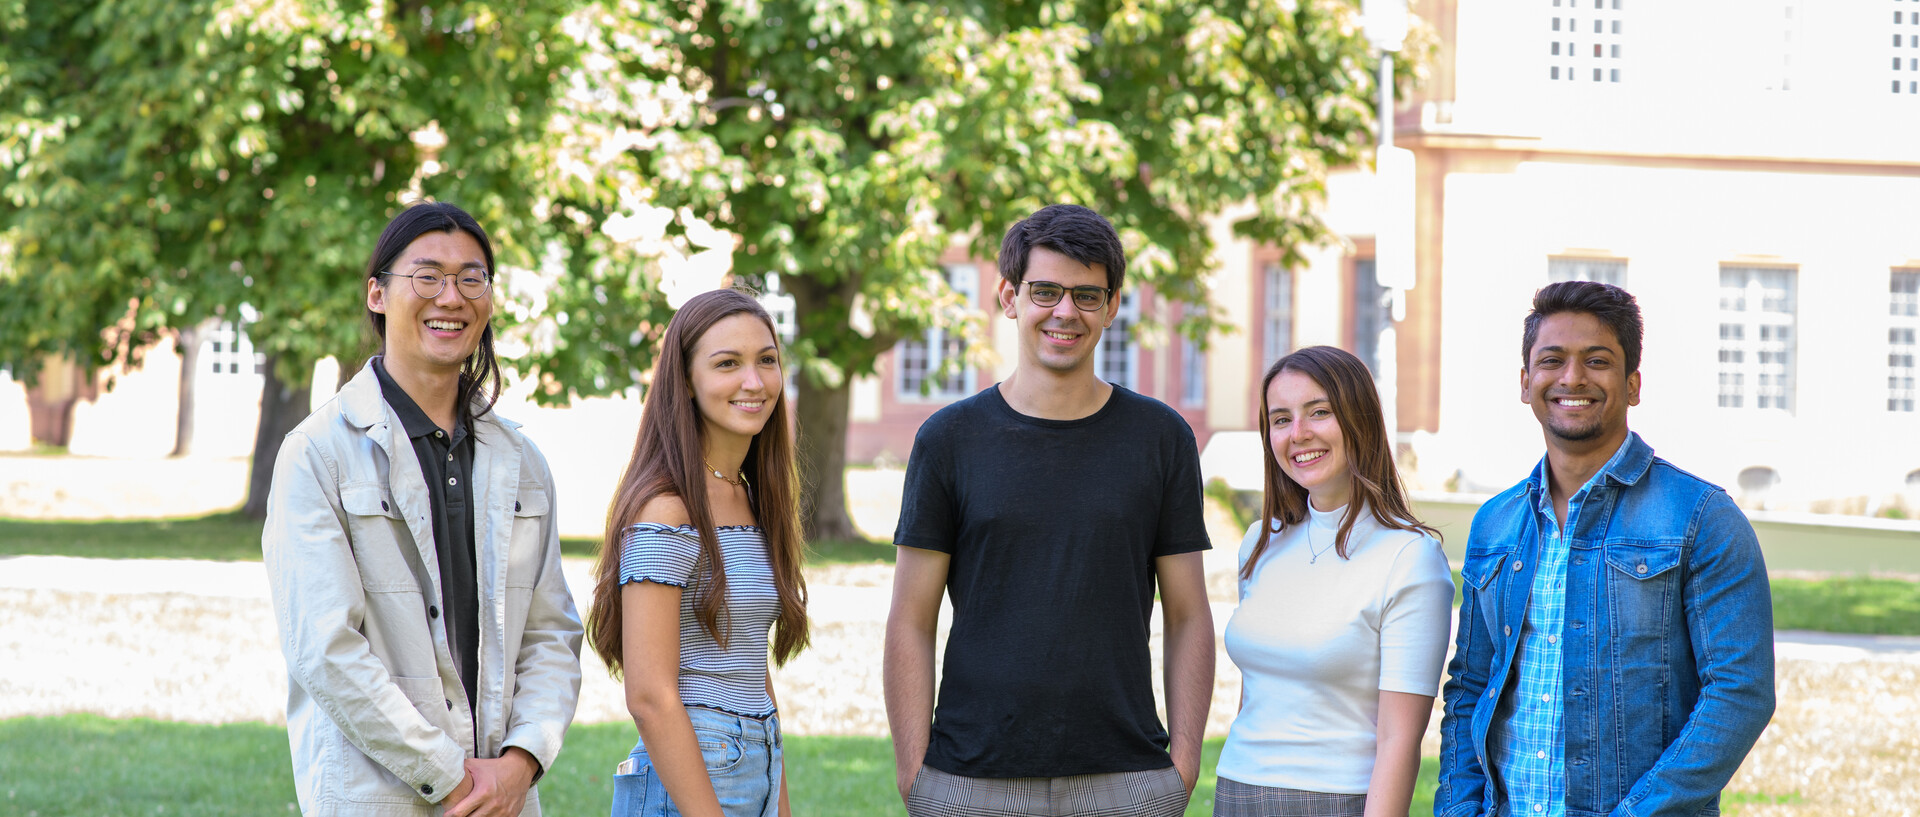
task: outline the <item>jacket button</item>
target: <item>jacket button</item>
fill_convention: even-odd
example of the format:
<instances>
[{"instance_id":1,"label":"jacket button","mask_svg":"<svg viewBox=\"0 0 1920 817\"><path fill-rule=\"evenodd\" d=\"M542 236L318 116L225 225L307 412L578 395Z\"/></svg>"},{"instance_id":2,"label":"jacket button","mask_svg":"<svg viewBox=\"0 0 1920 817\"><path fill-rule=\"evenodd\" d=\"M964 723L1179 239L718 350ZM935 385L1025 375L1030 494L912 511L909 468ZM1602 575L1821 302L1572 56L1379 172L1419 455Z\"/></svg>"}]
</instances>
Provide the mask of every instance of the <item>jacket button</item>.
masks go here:
<instances>
[{"instance_id":1,"label":"jacket button","mask_svg":"<svg viewBox=\"0 0 1920 817\"><path fill-rule=\"evenodd\" d=\"M1522 570L1524 563L1520 561L1516 561L1513 565L1512 569L1516 572Z\"/></svg>"},{"instance_id":2,"label":"jacket button","mask_svg":"<svg viewBox=\"0 0 1920 817\"><path fill-rule=\"evenodd\" d=\"M421 792L426 795L431 795L433 792L433 787L429 784L423 784L420 788Z\"/></svg>"},{"instance_id":3,"label":"jacket button","mask_svg":"<svg viewBox=\"0 0 1920 817\"><path fill-rule=\"evenodd\" d=\"M381 510L384 512L389 510L389 506L388 502L383 500L380 504Z\"/></svg>"},{"instance_id":4,"label":"jacket button","mask_svg":"<svg viewBox=\"0 0 1920 817\"><path fill-rule=\"evenodd\" d=\"M1503 626L1503 635L1510 637L1511 635L1511 627L1511 625Z\"/></svg>"},{"instance_id":5,"label":"jacket button","mask_svg":"<svg viewBox=\"0 0 1920 817\"><path fill-rule=\"evenodd\" d=\"M1636 573L1641 574L1645 574L1649 571L1645 564L1641 564L1636 567Z\"/></svg>"},{"instance_id":6,"label":"jacket button","mask_svg":"<svg viewBox=\"0 0 1920 817\"><path fill-rule=\"evenodd\" d=\"M436 618L439 616L439 612L437 606L429 606L429 612L430 618Z\"/></svg>"},{"instance_id":7,"label":"jacket button","mask_svg":"<svg viewBox=\"0 0 1920 817\"><path fill-rule=\"evenodd\" d=\"M445 702L446 708L451 711L452 705L451 700L447 699Z\"/></svg>"},{"instance_id":8,"label":"jacket button","mask_svg":"<svg viewBox=\"0 0 1920 817\"><path fill-rule=\"evenodd\" d=\"M514 505L514 512L521 512L522 507L520 502L516 501Z\"/></svg>"}]
</instances>

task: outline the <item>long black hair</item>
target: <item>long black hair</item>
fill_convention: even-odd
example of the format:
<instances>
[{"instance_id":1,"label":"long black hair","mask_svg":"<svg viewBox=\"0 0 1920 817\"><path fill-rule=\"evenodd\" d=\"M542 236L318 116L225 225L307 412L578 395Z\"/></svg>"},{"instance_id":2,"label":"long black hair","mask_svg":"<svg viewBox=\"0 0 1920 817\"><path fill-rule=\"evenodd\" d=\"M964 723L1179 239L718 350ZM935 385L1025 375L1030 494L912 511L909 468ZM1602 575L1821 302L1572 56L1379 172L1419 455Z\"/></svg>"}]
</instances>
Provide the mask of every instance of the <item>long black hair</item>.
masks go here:
<instances>
[{"instance_id":1,"label":"long black hair","mask_svg":"<svg viewBox=\"0 0 1920 817\"><path fill-rule=\"evenodd\" d=\"M381 233L366 268L366 278L375 280L392 265L411 243L425 233L462 231L473 237L482 249L486 263L486 273L490 286L496 269L494 252L486 232L471 215L455 205L442 202L420 202L406 208L389 222ZM502 390L502 376L494 351L494 330L490 321L483 331L479 345L463 364L460 374L457 408L468 422L491 411ZM367 318L383 354L386 335L386 316L367 307ZM384 287L391 284L390 279L379 283Z\"/></svg>"}]
</instances>

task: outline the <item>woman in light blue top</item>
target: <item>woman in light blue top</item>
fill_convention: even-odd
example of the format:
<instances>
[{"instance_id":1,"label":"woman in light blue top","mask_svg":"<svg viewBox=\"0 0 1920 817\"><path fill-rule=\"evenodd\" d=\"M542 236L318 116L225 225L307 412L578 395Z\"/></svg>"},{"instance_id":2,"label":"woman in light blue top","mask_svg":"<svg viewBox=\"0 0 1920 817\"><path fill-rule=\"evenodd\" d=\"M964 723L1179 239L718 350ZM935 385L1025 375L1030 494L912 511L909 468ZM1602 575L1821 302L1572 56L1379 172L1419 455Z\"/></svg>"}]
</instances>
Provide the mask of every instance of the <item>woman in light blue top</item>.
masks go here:
<instances>
[{"instance_id":1,"label":"woman in light blue top","mask_svg":"<svg viewBox=\"0 0 1920 817\"><path fill-rule=\"evenodd\" d=\"M696 295L679 310L665 332L631 461L615 496L600 557L589 634L592 645L616 675L623 672L627 703L640 740L614 777L613 817L789 817L775 696L767 673L770 629L772 658L782 664L806 646L808 629L792 433L783 391L780 351L771 318L754 299L734 289Z\"/></svg>"}]
</instances>

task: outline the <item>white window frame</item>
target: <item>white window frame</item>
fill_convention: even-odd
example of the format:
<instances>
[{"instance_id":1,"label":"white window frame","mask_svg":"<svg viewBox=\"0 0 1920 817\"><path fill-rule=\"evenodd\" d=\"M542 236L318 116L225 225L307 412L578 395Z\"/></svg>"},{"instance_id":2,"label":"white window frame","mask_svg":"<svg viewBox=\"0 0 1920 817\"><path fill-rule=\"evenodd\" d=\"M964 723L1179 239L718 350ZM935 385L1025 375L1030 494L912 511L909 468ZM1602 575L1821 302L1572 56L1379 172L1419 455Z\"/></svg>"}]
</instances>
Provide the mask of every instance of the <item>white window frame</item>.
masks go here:
<instances>
[{"instance_id":1,"label":"white window frame","mask_svg":"<svg viewBox=\"0 0 1920 817\"><path fill-rule=\"evenodd\" d=\"M1626 259L1576 256L1549 256L1546 275L1550 283L1578 280L1605 283L1623 289L1627 289L1627 263Z\"/></svg>"},{"instance_id":2,"label":"white window frame","mask_svg":"<svg viewBox=\"0 0 1920 817\"><path fill-rule=\"evenodd\" d=\"M1197 342L1182 334L1180 338L1182 358L1181 404L1186 407L1203 407L1206 401L1207 379L1206 375L1207 355Z\"/></svg>"},{"instance_id":3,"label":"white window frame","mask_svg":"<svg viewBox=\"0 0 1920 817\"><path fill-rule=\"evenodd\" d=\"M255 351L241 321L223 320L215 324L203 342L200 357L205 367L203 373L219 376L264 376L265 355Z\"/></svg>"},{"instance_id":4,"label":"white window frame","mask_svg":"<svg viewBox=\"0 0 1920 817\"><path fill-rule=\"evenodd\" d=\"M1095 350L1094 359L1095 369L1101 379L1137 392L1139 346L1133 335L1133 330L1139 319L1139 298L1135 290L1124 290L1117 294L1120 306L1112 325L1105 329Z\"/></svg>"},{"instance_id":5,"label":"white window frame","mask_svg":"<svg viewBox=\"0 0 1920 817\"><path fill-rule=\"evenodd\" d=\"M899 341L894 348L896 395L903 402L949 402L972 394L977 370L966 357L966 341L961 331L936 326L928 329L923 335ZM977 265L967 263L943 265L944 280L948 287L963 297L970 309L976 306L979 273ZM907 362L910 356L925 355L925 372L916 377L909 374ZM935 379L931 376L942 369L949 357L957 356L961 359L960 367L943 378Z\"/></svg>"},{"instance_id":6,"label":"white window frame","mask_svg":"<svg viewBox=\"0 0 1920 817\"><path fill-rule=\"evenodd\" d=\"M1263 270L1265 289L1265 313L1263 317L1264 335L1264 356L1261 362L1262 371L1293 349L1293 303L1294 277L1292 271L1278 261L1266 263Z\"/></svg>"},{"instance_id":7,"label":"white window frame","mask_svg":"<svg viewBox=\"0 0 1920 817\"><path fill-rule=\"evenodd\" d=\"M1887 411L1913 413L1920 402L1920 389L1915 388L1920 378L1920 366L1916 365L1920 352L1920 294L1920 268L1897 268L1890 271L1889 284L1888 379Z\"/></svg>"},{"instance_id":8,"label":"white window frame","mask_svg":"<svg viewBox=\"0 0 1920 817\"><path fill-rule=\"evenodd\" d=\"M1797 403L1797 291L1798 271L1797 267L1721 265L1718 310L1720 332L1717 398L1719 407L1737 410L1793 414ZM1769 287L1770 283L1784 283L1784 288ZM1785 311L1778 308L1784 300Z\"/></svg>"}]
</instances>

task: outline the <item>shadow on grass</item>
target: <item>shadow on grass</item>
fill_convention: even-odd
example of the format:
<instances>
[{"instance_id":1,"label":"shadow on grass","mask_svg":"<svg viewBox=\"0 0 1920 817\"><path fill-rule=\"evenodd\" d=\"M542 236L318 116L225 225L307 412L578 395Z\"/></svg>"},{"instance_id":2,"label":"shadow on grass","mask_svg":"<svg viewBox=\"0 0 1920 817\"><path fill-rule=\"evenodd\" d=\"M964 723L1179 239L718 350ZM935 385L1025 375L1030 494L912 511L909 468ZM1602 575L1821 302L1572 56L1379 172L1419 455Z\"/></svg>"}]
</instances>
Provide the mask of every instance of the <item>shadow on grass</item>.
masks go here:
<instances>
[{"instance_id":1,"label":"shadow on grass","mask_svg":"<svg viewBox=\"0 0 1920 817\"><path fill-rule=\"evenodd\" d=\"M202 559L220 561L257 561L261 558L260 541L263 522L246 518L236 511L199 517L168 519L48 521L0 518L0 556L47 555L99 558ZM896 553L890 543L866 540L828 540L810 544L810 564L846 564L893 563ZM563 556L595 558L601 543L598 538L567 537L560 540Z\"/></svg>"},{"instance_id":2,"label":"shadow on grass","mask_svg":"<svg viewBox=\"0 0 1920 817\"><path fill-rule=\"evenodd\" d=\"M236 511L193 518L95 521L57 521L0 519L0 555L52 555L100 558L167 558L230 561L260 560L262 522L246 518Z\"/></svg>"}]
</instances>

